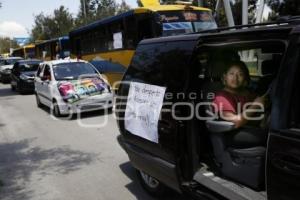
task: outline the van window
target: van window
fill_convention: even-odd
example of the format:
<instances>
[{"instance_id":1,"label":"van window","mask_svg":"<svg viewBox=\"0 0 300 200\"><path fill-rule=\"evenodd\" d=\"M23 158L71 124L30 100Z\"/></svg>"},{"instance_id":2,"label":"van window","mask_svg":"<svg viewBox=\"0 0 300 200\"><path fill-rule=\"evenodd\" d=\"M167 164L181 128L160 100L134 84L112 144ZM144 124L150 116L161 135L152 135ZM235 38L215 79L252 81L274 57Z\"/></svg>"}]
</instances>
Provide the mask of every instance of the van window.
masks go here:
<instances>
[{"instance_id":1,"label":"van window","mask_svg":"<svg viewBox=\"0 0 300 200\"><path fill-rule=\"evenodd\" d=\"M173 91L182 90L187 79L186 75L187 75L191 53L192 49L193 51L194 42L189 43L185 41L185 45L181 46L172 42L168 43L164 43L147 45L140 45L134 57L130 68L128 69L130 70L127 74L134 77L137 81L141 80L150 84L158 85L163 86L167 86L168 89ZM179 48L174 48L174 46L180 46Z\"/></svg>"}]
</instances>

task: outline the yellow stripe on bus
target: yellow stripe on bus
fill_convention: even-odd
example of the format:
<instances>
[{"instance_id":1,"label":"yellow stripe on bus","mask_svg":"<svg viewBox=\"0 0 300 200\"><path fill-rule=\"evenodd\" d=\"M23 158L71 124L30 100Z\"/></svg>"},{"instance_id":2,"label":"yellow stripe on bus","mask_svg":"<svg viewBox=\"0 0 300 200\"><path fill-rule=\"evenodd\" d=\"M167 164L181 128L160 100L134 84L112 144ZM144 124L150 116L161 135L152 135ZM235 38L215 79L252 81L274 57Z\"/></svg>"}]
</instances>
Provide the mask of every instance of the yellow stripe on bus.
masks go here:
<instances>
[{"instance_id":1,"label":"yellow stripe on bus","mask_svg":"<svg viewBox=\"0 0 300 200\"><path fill-rule=\"evenodd\" d=\"M92 54L84 55L82 57L83 60L91 61L92 60L99 59L103 59L114 63L118 63L124 66L124 67L128 67L135 52L135 50L122 50L118 51L114 51L103 53Z\"/></svg>"},{"instance_id":2,"label":"yellow stripe on bus","mask_svg":"<svg viewBox=\"0 0 300 200\"><path fill-rule=\"evenodd\" d=\"M101 59L109 61L113 63L117 63L127 68L129 65L135 52L135 50L117 50L119 51L114 51L103 53L99 53L93 54L83 55L81 59L88 61L96 60L97 59ZM112 72L106 72L102 74L106 79L115 91L116 89L117 91L120 81L122 80L124 73ZM74 56L73 54L72 57Z\"/></svg>"}]
</instances>

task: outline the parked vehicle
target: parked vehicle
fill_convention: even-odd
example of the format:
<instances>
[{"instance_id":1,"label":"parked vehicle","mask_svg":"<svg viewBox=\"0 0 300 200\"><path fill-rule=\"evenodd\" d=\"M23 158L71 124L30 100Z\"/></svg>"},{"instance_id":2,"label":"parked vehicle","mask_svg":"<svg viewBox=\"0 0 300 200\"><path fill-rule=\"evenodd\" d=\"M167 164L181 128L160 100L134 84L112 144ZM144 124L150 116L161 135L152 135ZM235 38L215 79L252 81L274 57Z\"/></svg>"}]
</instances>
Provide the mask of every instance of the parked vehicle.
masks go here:
<instances>
[{"instance_id":1,"label":"parked vehicle","mask_svg":"<svg viewBox=\"0 0 300 200\"><path fill-rule=\"evenodd\" d=\"M16 90L21 93L28 92L34 92L34 77L39 65L42 61L40 60L32 59L28 59L30 60L20 60L15 63L12 69L11 76L11 88L13 91Z\"/></svg>"},{"instance_id":2,"label":"parked vehicle","mask_svg":"<svg viewBox=\"0 0 300 200\"><path fill-rule=\"evenodd\" d=\"M0 60L0 81L4 83L9 83L10 81L10 77L11 71L15 62L16 62L23 59L24 58L18 57L7 57L9 58L4 58Z\"/></svg>"},{"instance_id":3,"label":"parked vehicle","mask_svg":"<svg viewBox=\"0 0 300 200\"><path fill-rule=\"evenodd\" d=\"M299 86L300 61L299 57L300 21L296 17L291 21L241 26L210 31L187 35L145 40L140 43L120 86L116 100L116 116L121 135L117 137L118 141L128 155L131 163L137 170L143 187L152 195L162 195L166 188L171 188L179 192L188 194L200 199L260 199L279 200L298 199L300 186L300 139L299 103L300 93ZM258 94L268 96L272 106L264 110L265 123L260 126L249 126L236 129L234 123L223 120L217 116L213 119L209 114L209 103L218 89L222 89L222 82L225 65L228 60L235 60L244 62L250 72L250 88ZM268 140L262 145L238 146L229 142L228 138L233 137L241 131L267 134Z\"/></svg>"},{"instance_id":4,"label":"parked vehicle","mask_svg":"<svg viewBox=\"0 0 300 200\"><path fill-rule=\"evenodd\" d=\"M82 60L70 60L59 60L49 61L41 63L35 78L35 92L37 104L38 107L45 105L51 108L54 115L58 117L64 115L81 112L103 109L111 109L113 105L113 95L110 87L108 83L92 65Z\"/></svg>"}]
</instances>

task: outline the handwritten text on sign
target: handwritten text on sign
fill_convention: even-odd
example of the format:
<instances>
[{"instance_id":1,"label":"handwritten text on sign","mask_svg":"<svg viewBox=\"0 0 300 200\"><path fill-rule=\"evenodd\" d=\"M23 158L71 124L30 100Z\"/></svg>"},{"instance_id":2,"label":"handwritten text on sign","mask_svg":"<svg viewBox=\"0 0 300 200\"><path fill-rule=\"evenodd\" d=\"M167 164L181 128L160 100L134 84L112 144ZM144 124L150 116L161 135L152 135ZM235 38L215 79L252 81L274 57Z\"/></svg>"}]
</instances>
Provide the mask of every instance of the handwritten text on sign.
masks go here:
<instances>
[{"instance_id":1,"label":"handwritten text on sign","mask_svg":"<svg viewBox=\"0 0 300 200\"><path fill-rule=\"evenodd\" d=\"M129 91L125 114L125 129L129 131L133 134L154 142L158 143L158 122L161 110L166 89L167 88L163 87L141 83L131 82Z\"/></svg>"}]
</instances>

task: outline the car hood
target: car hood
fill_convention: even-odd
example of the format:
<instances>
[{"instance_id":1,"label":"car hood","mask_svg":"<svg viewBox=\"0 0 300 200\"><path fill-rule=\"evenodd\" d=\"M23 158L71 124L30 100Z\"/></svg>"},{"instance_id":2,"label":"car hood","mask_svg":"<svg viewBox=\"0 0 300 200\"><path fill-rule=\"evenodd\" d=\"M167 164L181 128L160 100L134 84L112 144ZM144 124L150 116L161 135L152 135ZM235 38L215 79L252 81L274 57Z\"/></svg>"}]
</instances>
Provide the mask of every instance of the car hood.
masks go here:
<instances>
[{"instance_id":1,"label":"car hood","mask_svg":"<svg viewBox=\"0 0 300 200\"><path fill-rule=\"evenodd\" d=\"M2 71L6 69L12 69L13 67L13 65L4 65L0 66L0 71Z\"/></svg>"},{"instance_id":2,"label":"car hood","mask_svg":"<svg viewBox=\"0 0 300 200\"><path fill-rule=\"evenodd\" d=\"M26 72L22 72L21 74L23 74L29 77L34 77L35 75L35 71L30 71Z\"/></svg>"},{"instance_id":3,"label":"car hood","mask_svg":"<svg viewBox=\"0 0 300 200\"><path fill-rule=\"evenodd\" d=\"M59 81L58 84L58 89L62 97L66 102L73 103L79 101L88 97L105 93L111 93L110 88L102 78L98 77L95 77L91 78L86 78L78 80Z\"/></svg>"}]
</instances>

